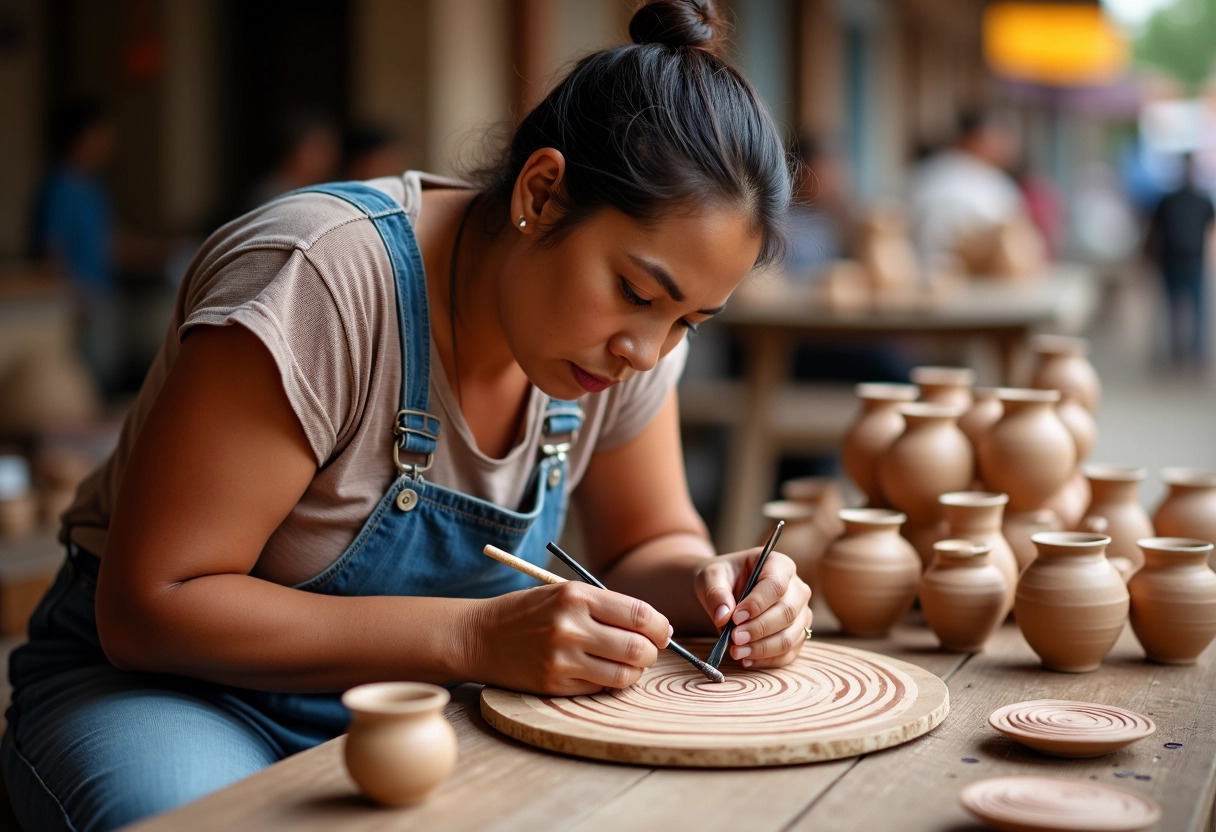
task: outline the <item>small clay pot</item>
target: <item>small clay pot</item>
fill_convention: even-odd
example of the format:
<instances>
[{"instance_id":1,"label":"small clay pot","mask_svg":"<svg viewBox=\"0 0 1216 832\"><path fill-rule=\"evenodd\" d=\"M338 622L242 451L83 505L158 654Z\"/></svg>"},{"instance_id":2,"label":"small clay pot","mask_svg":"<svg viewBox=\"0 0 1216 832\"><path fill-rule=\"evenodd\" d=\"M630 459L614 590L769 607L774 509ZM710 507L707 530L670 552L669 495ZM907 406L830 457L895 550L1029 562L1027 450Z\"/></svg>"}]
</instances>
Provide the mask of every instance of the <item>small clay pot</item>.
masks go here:
<instances>
[{"instance_id":1,"label":"small clay pot","mask_svg":"<svg viewBox=\"0 0 1216 832\"><path fill-rule=\"evenodd\" d=\"M842 440L841 461L846 473L865 496L869 505L877 507L884 505L878 482L878 463L881 456L904 431L904 419L897 409L901 403L913 401L917 395L917 388L911 385L886 383L865 383L856 385L855 391L863 407Z\"/></svg>"},{"instance_id":2,"label":"small clay pot","mask_svg":"<svg viewBox=\"0 0 1216 832\"><path fill-rule=\"evenodd\" d=\"M1076 462L1076 443L1054 410L1061 394L1056 390L1035 390L1002 388L997 392L1004 409L1003 415L982 440L979 455L981 477L990 490L1009 494L1009 511L1024 512L1039 509L1063 486L1073 472Z\"/></svg>"},{"instance_id":3,"label":"small clay pot","mask_svg":"<svg viewBox=\"0 0 1216 832\"><path fill-rule=\"evenodd\" d=\"M1089 481L1088 482L1079 465L1062 487L1046 502L1045 507L1055 513L1064 529L1084 530L1080 525L1092 497Z\"/></svg>"},{"instance_id":4,"label":"small clay pot","mask_svg":"<svg viewBox=\"0 0 1216 832\"><path fill-rule=\"evenodd\" d=\"M959 427L971 442L974 450L978 455L978 447L983 436L987 434L1000 418L1003 412L1003 406L997 396L997 387L972 388L973 403L958 421Z\"/></svg>"},{"instance_id":5,"label":"small clay pot","mask_svg":"<svg viewBox=\"0 0 1216 832\"><path fill-rule=\"evenodd\" d=\"M1170 664L1193 664L1216 635L1216 574L1207 564L1214 547L1210 542L1188 538L1154 537L1137 541L1145 557L1144 566L1129 580L1128 587L1131 599L1130 618L1132 628L1150 660Z\"/></svg>"},{"instance_id":6,"label":"small clay pot","mask_svg":"<svg viewBox=\"0 0 1216 832\"><path fill-rule=\"evenodd\" d=\"M345 760L349 773L364 794L378 803L395 806L420 802L451 773L456 761L457 743L455 732L442 712L451 697L442 687L416 682L386 682L358 686L345 692L341 701L353 713L345 748Z\"/></svg>"},{"instance_id":7,"label":"small clay pot","mask_svg":"<svg viewBox=\"0 0 1216 832\"><path fill-rule=\"evenodd\" d=\"M1036 511L1026 512L1014 512L1006 511L1002 527L1002 534L1008 542L1018 564L1019 575L1037 558L1037 549L1032 541L1034 535L1041 532L1065 530L1058 517L1050 509L1041 509Z\"/></svg>"},{"instance_id":8,"label":"small clay pot","mask_svg":"<svg viewBox=\"0 0 1216 832\"><path fill-rule=\"evenodd\" d=\"M887 634L910 607L915 597L921 570L920 560L912 546L898 534L906 516L888 509L862 509L841 509L839 516L845 527L845 534L829 546L819 566L818 576L824 598L846 632L854 635L879 637Z\"/></svg>"},{"instance_id":9,"label":"small clay pot","mask_svg":"<svg viewBox=\"0 0 1216 832\"><path fill-rule=\"evenodd\" d=\"M819 509L810 504L789 500L773 500L762 505L762 515L769 520L785 520L785 525L777 549L791 558L795 563L799 577L815 590L818 582L816 573L818 563L831 540L824 535L814 522ZM766 531L757 544L763 546L772 530Z\"/></svg>"},{"instance_id":10,"label":"small clay pot","mask_svg":"<svg viewBox=\"0 0 1216 832\"><path fill-rule=\"evenodd\" d=\"M1101 384L1095 369L1088 359L1089 343L1085 338L1048 334L1040 334L1030 338L1030 347L1039 359L1030 384L1032 388L1062 391L1073 395L1092 413L1096 413L1101 398Z\"/></svg>"},{"instance_id":11,"label":"small clay pot","mask_svg":"<svg viewBox=\"0 0 1216 832\"><path fill-rule=\"evenodd\" d=\"M910 543L917 552L922 564L922 570L927 569L934 559L935 555L933 546L938 542L950 536L947 525L943 519L936 519L926 523L916 523L909 521L904 524L901 531L901 536Z\"/></svg>"},{"instance_id":12,"label":"small clay pot","mask_svg":"<svg viewBox=\"0 0 1216 832\"><path fill-rule=\"evenodd\" d=\"M956 424L963 410L958 407L928 403L906 403L897 407L906 424L904 432L881 457L878 468L878 482L883 495L890 504L905 513L916 526L926 526L941 520L941 512L938 497L944 493L967 489L971 483L974 467L974 456L970 443Z\"/></svg>"},{"instance_id":13,"label":"small clay pot","mask_svg":"<svg viewBox=\"0 0 1216 832\"><path fill-rule=\"evenodd\" d=\"M1086 672L1096 670L1116 641L1128 618L1129 596L1125 582L1104 555L1111 538L1106 536L1082 532L1042 532L1032 536L1039 555L1021 575L1015 597L1015 616L1026 640L1043 661L1044 668L1066 672Z\"/></svg>"},{"instance_id":14,"label":"small clay pot","mask_svg":"<svg viewBox=\"0 0 1216 832\"><path fill-rule=\"evenodd\" d=\"M1015 591L1020 571L1017 559L1002 532L1005 507L1008 501L1007 495L989 492L964 491L944 494L939 498L947 525L947 537L956 539L962 538L985 544L990 548L988 557L993 566L999 570L1004 578L1006 587L1006 614L1012 609Z\"/></svg>"},{"instance_id":15,"label":"small clay pot","mask_svg":"<svg viewBox=\"0 0 1216 832\"><path fill-rule=\"evenodd\" d=\"M975 378L974 370L964 367L920 366L912 369L910 375L911 381L920 389L919 401L950 405L961 408L964 413L973 405L972 389Z\"/></svg>"},{"instance_id":16,"label":"small clay pot","mask_svg":"<svg viewBox=\"0 0 1216 832\"><path fill-rule=\"evenodd\" d=\"M1063 423L1074 440L1076 451L1076 458L1078 462L1086 459L1097 441L1097 425L1093 415L1073 393L1061 391L1061 399L1056 408L1057 415Z\"/></svg>"},{"instance_id":17,"label":"small clay pot","mask_svg":"<svg viewBox=\"0 0 1216 832\"><path fill-rule=\"evenodd\" d=\"M934 544L936 558L920 580L918 593L922 610L929 625L945 649L966 652L978 652L1004 618L1007 611L1008 585L1004 576L989 558L990 544L961 539L947 539Z\"/></svg>"},{"instance_id":18,"label":"small clay pot","mask_svg":"<svg viewBox=\"0 0 1216 832\"><path fill-rule=\"evenodd\" d=\"M1161 471L1161 479L1168 485L1168 493L1158 506L1152 518L1156 533L1161 536L1194 538L1216 543L1216 473L1182 468L1168 468Z\"/></svg>"},{"instance_id":19,"label":"small clay pot","mask_svg":"<svg viewBox=\"0 0 1216 832\"><path fill-rule=\"evenodd\" d=\"M1136 541L1155 536L1153 524L1138 500L1138 485L1147 475L1146 469L1107 465L1088 465L1081 468L1090 485L1092 495L1090 504L1085 512L1085 517L1103 517L1106 527L1101 531L1113 540L1106 550L1110 559L1125 558L1131 563L1133 573L1143 565L1144 557Z\"/></svg>"},{"instance_id":20,"label":"small clay pot","mask_svg":"<svg viewBox=\"0 0 1216 832\"><path fill-rule=\"evenodd\" d=\"M805 476L784 481L780 487L780 494L784 499L812 506L816 509L813 520L814 525L825 539L825 546L843 533L843 524L839 521L838 513L845 505L840 484L835 477L825 476Z\"/></svg>"}]
</instances>

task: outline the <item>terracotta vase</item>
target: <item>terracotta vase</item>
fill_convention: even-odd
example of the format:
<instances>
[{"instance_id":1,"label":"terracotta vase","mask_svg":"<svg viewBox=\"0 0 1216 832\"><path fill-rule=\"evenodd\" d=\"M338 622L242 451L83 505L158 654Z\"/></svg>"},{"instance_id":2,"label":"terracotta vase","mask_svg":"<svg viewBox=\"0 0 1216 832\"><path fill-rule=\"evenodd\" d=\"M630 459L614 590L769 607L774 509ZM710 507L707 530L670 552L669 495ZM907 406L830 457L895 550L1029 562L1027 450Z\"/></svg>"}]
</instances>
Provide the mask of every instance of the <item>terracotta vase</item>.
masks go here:
<instances>
[{"instance_id":1,"label":"terracotta vase","mask_svg":"<svg viewBox=\"0 0 1216 832\"><path fill-rule=\"evenodd\" d=\"M1007 611L1008 584L1004 574L990 561L990 544L964 539L946 539L935 544L935 559L919 581L918 596L927 622L944 649L965 652L977 652L1001 623Z\"/></svg>"},{"instance_id":2,"label":"terracotta vase","mask_svg":"<svg viewBox=\"0 0 1216 832\"><path fill-rule=\"evenodd\" d=\"M1002 527L1002 534L1008 542L1018 564L1019 575L1037 558L1037 549L1032 541L1033 535L1043 532L1065 530L1057 515L1049 509L1041 509L1033 512L1014 512L1006 511Z\"/></svg>"},{"instance_id":3,"label":"terracotta vase","mask_svg":"<svg viewBox=\"0 0 1216 832\"><path fill-rule=\"evenodd\" d=\"M910 543L917 552L922 564L922 569L927 569L934 559L934 545L939 541L949 537L948 528L943 519L935 519L926 523L916 523L909 521L904 524L900 535Z\"/></svg>"},{"instance_id":4,"label":"terracotta vase","mask_svg":"<svg viewBox=\"0 0 1216 832\"><path fill-rule=\"evenodd\" d=\"M846 632L856 636L884 636L907 611L914 600L921 571L920 560L912 546L899 535L899 527L906 519L903 514L888 509L842 509L839 515L845 526L844 535L829 546L819 566L818 576L824 598Z\"/></svg>"},{"instance_id":5,"label":"terracotta vase","mask_svg":"<svg viewBox=\"0 0 1216 832\"><path fill-rule=\"evenodd\" d=\"M1149 516L1138 500L1138 487L1147 475L1146 469L1104 465L1087 465L1082 470L1090 484L1092 497L1084 518L1101 517L1106 521L1102 533L1111 537L1112 543L1106 548L1109 559L1124 558L1130 562L1133 573L1143 565L1145 559L1136 541L1155 536L1154 528Z\"/></svg>"},{"instance_id":6,"label":"terracotta vase","mask_svg":"<svg viewBox=\"0 0 1216 832\"><path fill-rule=\"evenodd\" d=\"M1062 528L1080 530L1080 525L1092 496L1089 482L1078 465L1062 487L1045 503L1045 507L1055 513L1059 519Z\"/></svg>"},{"instance_id":7,"label":"terracotta vase","mask_svg":"<svg viewBox=\"0 0 1216 832\"><path fill-rule=\"evenodd\" d=\"M878 469L878 481L883 496L893 506L906 514L911 522L918 526L925 526L941 520L941 512L938 497L944 493L966 489L971 483L974 464L974 458L970 443L956 424L962 410L956 407L927 403L899 404L898 411L906 423L905 431L880 458Z\"/></svg>"},{"instance_id":8,"label":"terracotta vase","mask_svg":"<svg viewBox=\"0 0 1216 832\"><path fill-rule=\"evenodd\" d=\"M842 443L841 460L846 473L866 498L867 504L877 507L884 505L878 482L878 465L880 457L904 431L904 419L897 409L900 404L914 400L918 391L913 385L884 383L864 383L856 385L855 391L863 406L858 416L846 432Z\"/></svg>"},{"instance_id":9,"label":"terracotta vase","mask_svg":"<svg viewBox=\"0 0 1216 832\"><path fill-rule=\"evenodd\" d=\"M1066 672L1085 672L1096 670L1117 639L1128 617L1129 595L1124 581L1104 555L1110 537L1083 532L1043 532L1032 536L1039 555L1021 575L1015 597L1015 617L1026 639L1048 669Z\"/></svg>"},{"instance_id":10,"label":"terracotta vase","mask_svg":"<svg viewBox=\"0 0 1216 832\"><path fill-rule=\"evenodd\" d=\"M1167 495L1158 506L1153 516L1153 524L1158 535L1174 537L1188 537L1216 543L1216 473L1182 468L1166 468L1161 473L1161 478L1168 486Z\"/></svg>"},{"instance_id":11,"label":"terracotta vase","mask_svg":"<svg viewBox=\"0 0 1216 832\"><path fill-rule=\"evenodd\" d=\"M1010 511L1023 512L1039 509L1064 485L1073 471L1076 461L1076 447L1073 438L1054 410L1060 395L1057 390L1034 390L1003 388L997 392L1004 409L1003 415L981 442L979 457L981 477L989 490L1008 494Z\"/></svg>"},{"instance_id":12,"label":"terracotta vase","mask_svg":"<svg viewBox=\"0 0 1216 832\"><path fill-rule=\"evenodd\" d=\"M1004 577L1006 589L1005 614L1011 611L1020 569L1012 549L1001 531L1005 508L1008 501L1007 495L988 492L963 491L944 494L939 498L947 525L947 537L955 539L963 538L989 546L988 560Z\"/></svg>"},{"instance_id":13,"label":"terracotta vase","mask_svg":"<svg viewBox=\"0 0 1216 832\"><path fill-rule=\"evenodd\" d=\"M1101 384L1096 371L1088 359L1089 342L1083 338L1068 336L1042 334L1031 337L1030 348L1037 357L1037 365L1030 384L1032 388L1060 391L1074 395L1092 414L1097 411L1101 396Z\"/></svg>"},{"instance_id":14,"label":"terracotta vase","mask_svg":"<svg viewBox=\"0 0 1216 832\"><path fill-rule=\"evenodd\" d=\"M445 689L429 684L409 682L385 682L358 686L345 692L341 701L353 713L344 753L348 772L364 794L376 802L394 806L420 802L450 774L455 764L457 751L456 734L442 712L451 697Z\"/></svg>"},{"instance_id":15,"label":"terracotta vase","mask_svg":"<svg viewBox=\"0 0 1216 832\"><path fill-rule=\"evenodd\" d=\"M1093 415L1073 393L1061 391L1061 399L1056 408L1056 413L1074 440L1076 451L1076 458L1079 463L1087 458L1097 441L1097 425Z\"/></svg>"},{"instance_id":16,"label":"terracotta vase","mask_svg":"<svg viewBox=\"0 0 1216 832\"><path fill-rule=\"evenodd\" d=\"M912 369L910 375L911 381L920 389L919 401L950 405L960 408L965 412L973 404L972 389L976 373L972 369L964 367L920 366Z\"/></svg>"},{"instance_id":17,"label":"terracotta vase","mask_svg":"<svg viewBox=\"0 0 1216 832\"><path fill-rule=\"evenodd\" d=\"M1128 584L1131 601L1130 620L1135 633L1150 660L1168 664L1193 664L1216 635L1216 574L1207 564L1214 547L1211 542L1186 538L1154 537L1138 541L1145 558L1144 567L1132 577Z\"/></svg>"},{"instance_id":18,"label":"terracotta vase","mask_svg":"<svg viewBox=\"0 0 1216 832\"><path fill-rule=\"evenodd\" d=\"M785 525L777 549L791 558L796 566L798 576L815 591L817 587L817 566L827 546L831 541L814 523L819 510L812 504L788 500L773 500L762 505L762 515L769 520L785 520ZM772 529L766 530L757 544L763 546Z\"/></svg>"},{"instance_id":19,"label":"terracotta vase","mask_svg":"<svg viewBox=\"0 0 1216 832\"><path fill-rule=\"evenodd\" d=\"M1003 412L1003 407L997 396L997 389L990 387L972 388L973 403L959 420L959 427L972 443L973 448L978 455L978 447L983 436L987 434L1000 418Z\"/></svg>"}]
</instances>

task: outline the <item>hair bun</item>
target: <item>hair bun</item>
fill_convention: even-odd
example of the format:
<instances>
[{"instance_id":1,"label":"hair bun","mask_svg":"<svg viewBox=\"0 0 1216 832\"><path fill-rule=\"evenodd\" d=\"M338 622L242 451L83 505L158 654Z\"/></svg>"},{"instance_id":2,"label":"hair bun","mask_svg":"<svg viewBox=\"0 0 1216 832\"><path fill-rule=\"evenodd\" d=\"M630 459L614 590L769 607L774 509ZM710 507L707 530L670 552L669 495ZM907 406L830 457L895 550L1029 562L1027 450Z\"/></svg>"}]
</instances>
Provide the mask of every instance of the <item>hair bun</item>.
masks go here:
<instances>
[{"instance_id":1,"label":"hair bun","mask_svg":"<svg viewBox=\"0 0 1216 832\"><path fill-rule=\"evenodd\" d=\"M717 55L720 49L724 24L712 0L652 0L639 8L632 17L629 28L631 39L636 44L658 43L673 48L689 47L702 49Z\"/></svg>"}]
</instances>

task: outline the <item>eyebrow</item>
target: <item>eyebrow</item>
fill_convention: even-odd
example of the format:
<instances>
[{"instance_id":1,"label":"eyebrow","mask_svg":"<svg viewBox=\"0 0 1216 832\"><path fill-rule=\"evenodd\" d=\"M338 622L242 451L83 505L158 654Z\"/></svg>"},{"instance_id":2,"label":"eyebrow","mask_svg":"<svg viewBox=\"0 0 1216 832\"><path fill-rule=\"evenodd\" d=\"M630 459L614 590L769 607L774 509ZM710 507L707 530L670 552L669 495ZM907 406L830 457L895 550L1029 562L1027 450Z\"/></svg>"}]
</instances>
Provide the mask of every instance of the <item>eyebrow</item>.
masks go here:
<instances>
[{"instance_id":1,"label":"eyebrow","mask_svg":"<svg viewBox=\"0 0 1216 832\"><path fill-rule=\"evenodd\" d=\"M651 275L674 301L683 302L687 297L667 270L662 266L644 258L627 252L627 257L636 265ZM712 316L719 314L726 308L725 304L715 308L696 310L697 314Z\"/></svg>"}]
</instances>

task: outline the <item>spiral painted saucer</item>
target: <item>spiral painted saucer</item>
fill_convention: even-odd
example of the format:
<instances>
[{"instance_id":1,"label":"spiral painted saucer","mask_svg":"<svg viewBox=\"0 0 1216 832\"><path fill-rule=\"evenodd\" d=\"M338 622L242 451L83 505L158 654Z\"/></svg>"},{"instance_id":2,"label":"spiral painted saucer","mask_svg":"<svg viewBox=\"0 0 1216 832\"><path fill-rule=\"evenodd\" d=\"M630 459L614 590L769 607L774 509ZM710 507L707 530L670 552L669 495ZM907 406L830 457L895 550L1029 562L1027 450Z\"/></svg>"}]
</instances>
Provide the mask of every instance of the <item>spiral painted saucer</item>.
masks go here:
<instances>
[{"instance_id":1,"label":"spiral painted saucer","mask_svg":"<svg viewBox=\"0 0 1216 832\"><path fill-rule=\"evenodd\" d=\"M1095 757L1111 752L1155 733L1155 723L1147 717L1135 712L1104 704L1065 700L1033 700L1007 705L991 713L988 720L993 728L1018 742L1043 753L1074 758Z\"/></svg>"},{"instance_id":2,"label":"spiral painted saucer","mask_svg":"<svg viewBox=\"0 0 1216 832\"><path fill-rule=\"evenodd\" d=\"M1008 832L1132 832L1145 829L1157 823L1162 815L1159 805L1147 796L1085 780L1029 776L991 778L969 784L960 792L960 802L967 811L996 828Z\"/></svg>"}]
</instances>

